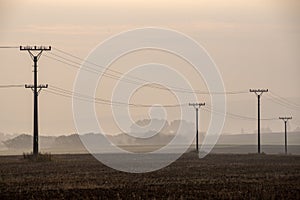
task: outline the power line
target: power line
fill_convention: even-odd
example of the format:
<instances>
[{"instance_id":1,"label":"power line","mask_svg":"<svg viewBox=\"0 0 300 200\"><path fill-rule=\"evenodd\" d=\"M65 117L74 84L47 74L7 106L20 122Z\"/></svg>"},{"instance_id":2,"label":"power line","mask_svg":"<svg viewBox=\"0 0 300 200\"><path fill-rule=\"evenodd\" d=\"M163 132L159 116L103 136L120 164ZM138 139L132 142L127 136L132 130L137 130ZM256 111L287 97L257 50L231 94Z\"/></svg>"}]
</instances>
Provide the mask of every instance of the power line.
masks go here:
<instances>
[{"instance_id":1,"label":"power line","mask_svg":"<svg viewBox=\"0 0 300 200\"><path fill-rule=\"evenodd\" d=\"M69 94L61 92L61 91L54 90L49 88L50 89L45 92L51 93L56 95L70 98L74 98L79 100L86 101L92 103L107 105L112 106L112 105L117 106L128 106L137 108L144 107L180 107L184 105L177 104L179 105L173 104L175 105L160 105L162 106L156 105L140 104L136 104L121 102L111 101L103 99L96 98L92 99Z\"/></svg>"},{"instance_id":2,"label":"power line","mask_svg":"<svg viewBox=\"0 0 300 200\"><path fill-rule=\"evenodd\" d=\"M77 69L81 69L96 74L102 73L102 76L116 80L123 81L132 84L141 85L152 88L170 91L172 90L177 92L194 94L221 95L227 95L242 94L249 93L246 91L210 92L189 89L166 85L166 87L156 84L151 84L151 81L129 75L124 76L122 72L104 67L61 50L54 48L54 49L63 54L69 56L68 59L64 56L49 52L52 56L44 55L46 57ZM194 106L196 109L196 122L197 126L196 141L196 148L198 152L198 109L205 104L196 103L192 104L167 104L161 105L141 104L125 102L114 101L97 97L93 97L83 94L52 85L47 92L51 94L68 98L74 98L80 100L103 105L116 106L129 106L133 108L165 107L174 108L178 108L188 106ZM34 62L34 85L25 85L25 88L31 88L34 93L34 136L33 153L38 154L38 119L37 96L42 88L47 88L49 85L37 85L37 62L43 50L51 51L51 47L29 46L0 46L1 49L18 48L24 51L28 51ZM243 120L258 120L258 153L260 153L260 121L263 120L269 121L278 120L278 118L260 118L260 98L264 92L268 92L268 90L260 89L258 90L250 90L250 92L254 92L257 96L258 100L258 118L251 117L227 112L215 111L211 106L207 105L208 108L202 108L206 111L224 115L229 118ZM290 109L299 109L300 105L270 91L270 101ZM279 119L285 121L285 151L287 154L287 133L286 122L292 118L280 117ZM23 84L10 84L6 85L0 85L0 88L13 88L24 87ZM39 51L38 55L33 55L30 51ZM71 60L69 57L78 60L78 61Z\"/></svg>"},{"instance_id":3,"label":"power line","mask_svg":"<svg viewBox=\"0 0 300 200\"><path fill-rule=\"evenodd\" d=\"M110 74L108 75L113 76L112 75L117 78L119 81L122 75L123 77L123 73L119 71L107 68L103 66L96 64L92 62L73 55L62 50L55 48L55 50L56 50L71 57L75 58L79 60L87 63L92 65L104 69L102 70L96 69L92 67L75 62L69 59L63 57L56 54L50 53L53 55L68 61L73 63L77 64L79 69L81 69L85 70L85 68L86 68L92 71L89 71L93 73L98 73L102 72L104 76L109 74L107 72L112 72L120 75L120 76L113 75L114 74ZM131 82L133 83L140 84L149 83L150 81L133 76L129 75L126 76L137 80L139 81L137 82L138 81ZM129 79L124 79L127 80L131 80ZM161 89L161 87L157 88L160 89ZM83 68L80 67L83 66ZM133 81L132 79L131 81ZM164 87L163 89L165 89ZM181 87L180 89L182 89Z\"/></svg>"},{"instance_id":4,"label":"power line","mask_svg":"<svg viewBox=\"0 0 300 200\"><path fill-rule=\"evenodd\" d=\"M160 105L142 104L130 103L114 101L109 100L95 97L93 97L75 92L53 85L50 85L50 86L46 92L61 96L67 97L70 98L74 98L80 100L98 104L122 106L139 107L137 108L144 107L186 107L190 104L172 104L164 105L158 106ZM202 109L208 112L209 112L223 115L232 119L246 120L251 121L255 121L258 119L257 118L241 115L228 112L224 113L213 109L211 108L213 107L208 104L205 105L207 106ZM262 118L261 120L269 121L278 120L278 118Z\"/></svg>"},{"instance_id":5,"label":"power line","mask_svg":"<svg viewBox=\"0 0 300 200\"><path fill-rule=\"evenodd\" d=\"M139 85L144 85L145 88L146 87L148 87L156 89L165 90L170 91L170 89L163 87L162 87L158 85L145 85L144 84L144 82L138 82L131 80L127 78L119 79L122 77L106 73L103 73L102 76L110 78L116 80L118 80L132 84ZM97 71L92 71L96 69L93 69L89 68L84 65L81 65L85 67L81 68L79 63L74 62L70 63L64 61L50 56L45 55L45 57L52 59L70 66L75 68L80 69L93 73L97 73ZM199 92L201 93L194 91L195 92L184 90L177 90L173 89L173 91L175 91L185 93L189 93L206 94L211 94L208 92ZM225 94L223 93L218 93L221 94ZM147 83L149 83L148 81ZM74 64L75 63L77 64Z\"/></svg>"},{"instance_id":6,"label":"power line","mask_svg":"<svg viewBox=\"0 0 300 200\"><path fill-rule=\"evenodd\" d=\"M73 97L70 95L60 93L56 91L54 91L49 88L47 88L49 89L44 92L48 93L53 94L55 95L64 97L69 98L73 98L84 101L92 103L98 103L100 102L95 102L95 101L82 98L78 97ZM103 102L100 104L111 105L113 105L108 103Z\"/></svg>"},{"instance_id":7,"label":"power line","mask_svg":"<svg viewBox=\"0 0 300 200\"><path fill-rule=\"evenodd\" d=\"M296 108L287 104L282 103L282 102L275 98L266 98L266 100L270 101L283 107L290 110L295 111L295 110L300 111L300 108Z\"/></svg>"},{"instance_id":8,"label":"power line","mask_svg":"<svg viewBox=\"0 0 300 200\"><path fill-rule=\"evenodd\" d=\"M300 107L298 105L290 103L289 102L288 100L283 100L284 98L277 95L274 95L274 93L272 94L270 94L270 98L266 98L267 100L272 101L272 102L282 106L288 109L292 110L296 110L300 111Z\"/></svg>"},{"instance_id":9,"label":"power line","mask_svg":"<svg viewBox=\"0 0 300 200\"><path fill-rule=\"evenodd\" d=\"M85 65L80 65L82 64L72 61L71 61L67 59L67 62L60 59L45 55L45 57L49 58L70 66L77 69L81 69L88 72L96 74L102 71L100 71L95 70L97 69L91 68ZM138 85L143 84L139 82L135 82L126 78L120 79L120 76L112 75L114 74L103 73L102 76L116 80L121 80L121 81L133 84L137 84ZM146 87L150 87L154 88L154 86L150 86L150 85ZM161 87L160 87L159 89L166 89ZM68 62L72 62L73 63L68 63ZM79 67L82 66L83 66L83 68ZM156 86L155 88L157 88Z\"/></svg>"},{"instance_id":10,"label":"power line","mask_svg":"<svg viewBox=\"0 0 300 200\"><path fill-rule=\"evenodd\" d=\"M81 68L82 64L80 63L56 54L49 52L52 55L56 57L47 56L49 55L43 55L46 57L57 61L65 64L69 66L73 67L77 69L82 69L88 71L92 73L97 73L102 72L92 67L86 65L85 64L83 68ZM211 109L205 108L204 110L209 112L213 112L219 114L225 115L225 116L233 119L248 120L259 120L256 118L250 117L236 114L227 112L225 113L221 113L217 111ZM98 65L89 61L80 58L64 51L54 48L52 49L54 49L76 59L98 66L100 65ZM120 80L120 76L109 74L107 72L103 74L106 78L107 77L117 80ZM129 104L129 106L142 107L153 107L153 105L135 104ZM203 94L225 94L225 93L218 93L214 92L214 93L199 91L194 91L194 93ZM141 84L141 82L134 81L129 79L123 79L123 81L134 84ZM226 92L227 95L228 94L237 94L248 93L244 91L234 91L232 92ZM187 104L178 105L180 104L176 105L164 105L167 107L173 107L186 106ZM162 89L166 90L167 88L160 87L156 85L154 86L152 85L148 85L153 88ZM92 97L84 97L79 95L81 94L76 94L77 96L76 98L92 99ZM119 105L128 105L128 103L120 102L113 102L114 105L118 104ZM264 119L260 119L263 120L277 120L277 118L266 118ZM74 97L75 95L70 91L68 91L70 97ZM190 91L182 90L182 88L180 88L179 92L192 92ZM98 103L100 99L94 99L91 101ZM59 92L60 92L61 95L61 91L56 91L52 91L52 93L57 92L54 94L58 95ZM112 103L107 103L107 99L106 102L107 105L112 105ZM112 72L119 73L121 73L120 72L112 70L114 71ZM67 96L65 92L63 95ZM141 80L146 81L143 79L138 79ZM100 103L104 103L105 102L100 102ZM103 101L103 99L100 100L101 101ZM110 68L108 71L111 70ZM51 86L54 87L55 89L55 86Z\"/></svg>"},{"instance_id":11,"label":"power line","mask_svg":"<svg viewBox=\"0 0 300 200\"><path fill-rule=\"evenodd\" d=\"M9 85L0 85L0 88L13 88L20 87L24 87L23 83L21 86L21 84L15 85L11 84Z\"/></svg>"},{"instance_id":12,"label":"power line","mask_svg":"<svg viewBox=\"0 0 300 200\"><path fill-rule=\"evenodd\" d=\"M104 69L102 70L96 69L93 67L85 65L82 64L65 57L53 53L49 53L61 59L59 59L48 56L47 57L71 66L80 69L93 73L98 73L102 72L103 74L102 75L106 77L112 78L118 80L125 81L132 84L137 84L139 85L147 83L151 83L151 81L147 80L137 77L129 75L127 75L127 78L120 79L123 74L122 72L116 70L110 69L92 62L81 58L65 51L55 48L53 48L53 49L68 56L92 65ZM176 87L168 85L165 85L170 88L166 88L158 85L146 85L144 86L163 90L170 90L170 89L177 92L186 93L198 94L217 95L223 95L228 94L226 95L244 94L249 93L246 91L240 91L218 92L210 92L195 90L191 90L184 88ZM67 62L71 62L72 63L67 63ZM63 59L64 61L60 60Z\"/></svg>"},{"instance_id":13,"label":"power line","mask_svg":"<svg viewBox=\"0 0 300 200\"><path fill-rule=\"evenodd\" d=\"M19 48L19 46L0 46L1 49L5 49L14 48Z\"/></svg>"},{"instance_id":14,"label":"power line","mask_svg":"<svg viewBox=\"0 0 300 200\"><path fill-rule=\"evenodd\" d=\"M180 107L187 106L187 104L170 104L160 105L142 104L127 103L125 102L113 101L101 98L95 97L93 97L75 92L68 90L52 85L48 88L51 92L49 93L54 93L58 95L62 94L63 96L72 98L73 97L80 100L86 100L89 102L93 102L102 104L103 103L107 105L119 105L135 107Z\"/></svg>"},{"instance_id":15,"label":"power line","mask_svg":"<svg viewBox=\"0 0 300 200\"><path fill-rule=\"evenodd\" d=\"M226 113L218 111L214 109L211 108L213 107L208 104L205 105L207 106L202 109L206 111L207 112L212 112L218 114L223 115L232 119L244 120L253 121L257 121L258 119L254 117L251 117L237 114L228 112L227 110ZM268 121L279 120L276 118L263 118L260 120Z\"/></svg>"},{"instance_id":16,"label":"power line","mask_svg":"<svg viewBox=\"0 0 300 200\"><path fill-rule=\"evenodd\" d=\"M53 85L52 85L47 89L53 90L57 93L63 93L64 95L68 95L68 97L72 98L72 97L84 99L88 99L90 103L91 102L97 101L94 103L99 103L104 102L109 105L116 105L114 104L122 105L126 105L138 107L154 107L157 105L137 104L132 104L134 103L129 104L124 102L118 102L100 98L96 98L86 95L78 93ZM208 104L205 105L207 106L202 109L205 110L209 112L213 112L217 114L221 114L231 118L234 119L249 120L251 121L258 120L257 118L241 115L228 112L225 113L212 109L212 106ZM164 107L179 107L188 106L188 104L176 104L172 105L161 105ZM261 120L268 121L278 120L278 118L261 118Z\"/></svg>"},{"instance_id":17,"label":"power line","mask_svg":"<svg viewBox=\"0 0 300 200\"><path fill-rule=\"evenodd\" d=\"M283 105L287 105L289 107L299 107L297 105L289 103L287 100L283 100L283 98L278 96L271 93L270 96L272 99L276 100L279 104Z\"/></svg>"},{"instance_id":18,"label":"power line","mask_svg":"<svg viewBox=\"0 0 300 200\"><path fill-rule=\"evenodd\" d=\"M93 103L108 105L115 105L119 106L121 105L125 105L125 103L113 102L108 101L110 100L103 100L95 98L90 97L85 95L75 94L71 92L67 92L57 89L53 88L53 86L50 86L46 92L51 93L56 95L70 98L74 98L79 100L88 102Z\"/></svg>"},{"instance_id":19,"label":"power line","mask_svg":"<svg viewBox=\"0 0 300 200\"><path fill-rule=\"evenodd\" d=\"M283 107L291 110L297 110L297 108L295 108L283 103L283 102L275 98L271 97L272 98L266 98L266 100L270 101Z\"/></svg>"},{"instance_id":20,"label":"power line","mask_svg":"<svg viewBox=\"0 0 300 200\"><path fill-rule=\"evenodd\" d=\"M279 99L282 99L280 100L292 106L294 106L300 108L300 105L290 101L290 100L287 99L281 96L274 93L275 92L270 91L271 95L272 95L276 97Z\"/></svg>"},{"instance_id":21,"label":"power line","mask_svg":"<svg viewBox=\"0 0 300 200\"><path fill-rule=\"evenodd\" d=\"M104 66L102 66L90 61L79 57L65 51L55 48L54 49L64 54L81 61L81 62L85 62L92 65L103 69L102 71L89 66L86 68L89 68L97 72L100 72L107 73L107 71L115 73L121 75L119 76L123 76L123 73L119 71L108 68ZM146 83L150 82L146 80L141 78L129 75L126 75L129 77L138 80L143 82L141 83L148 82ZM70 61L70 59L65 59L64 57L60 56L59 57ZM52 56L53 55L59 56L57 54L53 54L52 52ZM81 67L81 64L80 65Z\"/></svg>"}]
</instances>

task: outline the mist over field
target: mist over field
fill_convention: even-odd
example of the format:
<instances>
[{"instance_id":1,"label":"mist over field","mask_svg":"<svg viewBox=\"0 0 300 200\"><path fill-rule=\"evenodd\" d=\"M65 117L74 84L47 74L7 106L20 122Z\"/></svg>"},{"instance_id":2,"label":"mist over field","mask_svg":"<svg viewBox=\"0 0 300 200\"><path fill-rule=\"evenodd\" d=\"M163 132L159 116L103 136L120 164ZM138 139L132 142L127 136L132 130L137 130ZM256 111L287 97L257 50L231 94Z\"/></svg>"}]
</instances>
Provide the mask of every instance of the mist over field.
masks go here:
<instances>
[{"instance_id":1,"label":"mist over field","mask_svg":"<svg viewBox=\"0 0 300 200\"><path fill-rule=\"evenodd\" d=\"M49 152L62 154L65 153L71 154L84 153L88 153L81 140L82 139L90 137L94 137L100 140L105 136L101 134L88 133L81 136L81 138L76 134L57 136L40 136L40 148L41 152ZM174 137L174 135L160 133L146 140L134 138L124 133L112 136L106 136L112 143L112 145L116 145L128 152L149 152L154 151L168 144ZM211 153L231 153L240 154L257 153L257 134L253 133L251 134L237 134L231 135L225 134L221 135L216 145ZM0 155L16 155L32 151L32 136L29 134L20 134L1 141L0 146ZM284 133L268 133L266 132L261 134L262 146L262 152L270 154L284 154ZM300 132L289 132L289 153L295 155L300 155L299 136ZM99 151L106 153L115 153L112 151L110 152L105 149L101 149L101 143L98 143ZM204 133L200 132L200 145L201 147L201 142L204 137ZM189 152L195 149L195 141L190 147ZM177 146L173 146L174 149L181 148L179 143ZM183 137L182 141L184 141Z\"/></svg>"}]
</instances>

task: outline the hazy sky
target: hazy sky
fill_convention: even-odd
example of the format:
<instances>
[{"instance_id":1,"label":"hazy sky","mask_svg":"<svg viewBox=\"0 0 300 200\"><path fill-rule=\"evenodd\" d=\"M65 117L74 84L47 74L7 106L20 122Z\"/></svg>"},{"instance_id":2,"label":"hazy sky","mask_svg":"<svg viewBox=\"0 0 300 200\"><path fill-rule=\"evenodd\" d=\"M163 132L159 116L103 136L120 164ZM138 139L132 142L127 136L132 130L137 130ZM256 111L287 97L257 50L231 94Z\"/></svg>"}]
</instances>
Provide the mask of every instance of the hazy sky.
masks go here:
<instances>
[{"instance_id":1,"label":"hazy sky","mask_svg":"<svg viewBox=\"0 0 300 200\"><path fill-rule=\"evenodd\" d=\"M59 0L47 1L29 0L25 1L9 0L0 0L0 46L39 45L48 45L65 51L83 58L87 57L90 51L101 42L111 36L130 29L153 26L177 30L193 38L206 49L219 68L227 91L247 91L251 88L266 88L291 102L300 105L299 77L300 73L300 3L296 0L254 0L250 1L238 0L174 0L170 1L162 0L145 1L137 0L83 1ZM0 132L9 133L32 132L32 91L22 88L0 89ZM70 134L75 132L72 115L72 105L70 99L42 91L39 97L40 103L40 133L46 135ZM21 52L17 49L0 49L0 85L32 83L32 62L27 52ZM46 57L49 53L45 52L39 62L39 83L48 83L71 91L77 73L76 69ZM289 106L289 108L273 102L269 93L262 97L262 117L269 118L276 118L282 115L293 115L293 119L290 124L290 130L300 126L300 106ZM228 96L228 112L256 118L256 97L252 93ZM228 118L224 129L225 133L240 133L242 128L247 132L253 132L256 128L256 120L242 120ZM284 124L280 121L263 121L262 128L270 127L274 131L281 131ZM201 123L202 130L206 130L210 114L202 111L203 117ZM100 106L99 119L108 123L111 117L107 112L101 112ZM206 90L203 80L199 79L199 86L199 90ZM139 113L135 113L136 119L148 112L144 110ZM175 65L181 63L170 57L169 61ZM209 97L198 95L199 99L209 101ZM192 114L188 121L194 121L194 111ZM50 53L64 55L54 50ZM144 93L151 96L151 91ZM143 56L147 61L147 53ZM164 97L164 93L157 96ZM175 119L174 115L168 119ZM152 51L151 55L157 55ZM107 85L99 85L100 88Z\"/></svg>"}]
</instances>

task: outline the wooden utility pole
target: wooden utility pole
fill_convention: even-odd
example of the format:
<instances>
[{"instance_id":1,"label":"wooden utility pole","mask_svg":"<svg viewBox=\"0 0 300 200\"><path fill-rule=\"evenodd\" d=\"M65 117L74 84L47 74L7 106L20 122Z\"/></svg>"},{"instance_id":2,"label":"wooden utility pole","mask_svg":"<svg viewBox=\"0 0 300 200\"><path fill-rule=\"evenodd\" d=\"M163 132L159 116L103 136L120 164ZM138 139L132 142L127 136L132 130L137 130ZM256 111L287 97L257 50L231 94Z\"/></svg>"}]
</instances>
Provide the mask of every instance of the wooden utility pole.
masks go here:
<instances>
[{"instance_id":1,"label":"wooden utility pole","mask_svg":"<svg viewBox=\"0 0 300 200\"><path fill-rule=\"evenodd\" d=\"M292 119L292 117L280 117L278 118L284 121L285 131L285 153L287 156L287 124L288 120Z\"/></svg>"},{"instance_id":2,"label":"wooden utility pole","mask_svg":"<svg viewBox=\"0 0 300 200\"><path fill-rule=\"evenodd\" d=\"M34 75L34 84L32 85L25 85L25 88L29 88L33 91L34 97L34 108L33 113L34 111L33 128L33 155L37 156L39 151L38 138L38 96L42 88L46 88L48 87L47 83L46 85L38 85L37 64L38 61L43 51L49 51L51 50L51 46L47 47L41 46L20 46L20 51L28 51L34 63L34 71L33 69ZM37 51L38 53L35 55L34 56L33 51Z\"/></svg>"},{"instance_id":3,"label":"wooden utility pole","mask_svg":"<svg viewBox=\"0 0 300 200\"><path fill-rule=\"evenodd\" d=\"M258 101L258 154L262 153L261 152L260 141L260 101L261 97L264 92L268 92L268 89L251 89L248 91L255 93L257 97Z\"/></svg>"},{"instance_id":4,"label":"wooden utility pole","mask_svg":"<svg viewBox=\"0 0 300 200\"><path fill-rule=\"evenodd\" d=\"M198 112L201 106L205 106L205 103L189 103L189 106L193 106L195 108L196 112L196 149L197 153L199 148L198 147Z\"/></svg>"}]
</instances>

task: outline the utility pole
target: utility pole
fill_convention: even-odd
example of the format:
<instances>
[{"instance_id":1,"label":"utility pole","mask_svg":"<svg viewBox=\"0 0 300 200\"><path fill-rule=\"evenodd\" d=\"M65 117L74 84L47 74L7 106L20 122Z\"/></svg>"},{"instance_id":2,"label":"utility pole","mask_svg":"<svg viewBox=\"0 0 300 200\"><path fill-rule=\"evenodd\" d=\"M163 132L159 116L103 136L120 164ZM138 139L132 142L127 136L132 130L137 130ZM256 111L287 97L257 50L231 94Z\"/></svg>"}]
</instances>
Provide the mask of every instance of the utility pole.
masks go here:
<instances>
[{"instance_id":1,"label":"utility pole","mask_svg":"<svg viewBox=\"0 0 300 200\"><path fill-rule=\"evenodd\" d=\"M285 153L287 156L287 124L288 120L292 119L292 117L280 117L278 118L284 121L285 129Z\"/></svg>"},{"instance_id":2,"label":"utility pole","mask_svg":"<svg viewBox=\"0 0 300 200\"><path fill-rule=\"evenodd\" d=\"M258 154L262 153L261 152L260 143L260 101L261 97L264 92L268 92L268 89L251 89L248 91L255 93L257 97L258 101Z\"/></svg>"},{"instance_id":3,"label":"utility pole","mask_svg":"<svg viewBox=\"0 0 300 200\"><path fill-rule=\"evenodd\" d=\"M34 71L33 69L34 75L34 84L32 85L25 85L25 88L29 88L33 91L34 97L34 108L33 113L34 111L33 128L33 156L37 156L39 151L38 140L38 96L42 88L46 88L48 87L47 83L46 85L38 85L37 67L37 63L43 51L51 51L51 46L46 47L44 46L20 46L20 51L28 51L30 56L34 63ZM35 54L33 54L34 51L39 53Z\"/></svg>"},{"instance_id":4,"label":"utility pole","mask_svg":"<svg viewBox=\"0 0 300 200\"><path fill-rule=\"evenodd\" d=\"M193 106L195 108L196 112L196 149L197 153L199 148L198 147L198 112L201 106L205 106L205 103L189 103L189 106Z\"/></svg>"}]
</instances>

